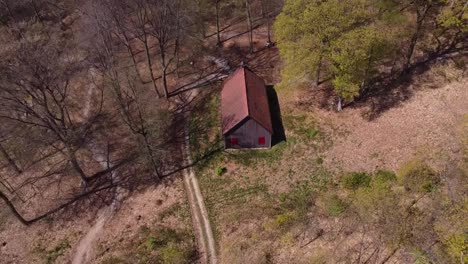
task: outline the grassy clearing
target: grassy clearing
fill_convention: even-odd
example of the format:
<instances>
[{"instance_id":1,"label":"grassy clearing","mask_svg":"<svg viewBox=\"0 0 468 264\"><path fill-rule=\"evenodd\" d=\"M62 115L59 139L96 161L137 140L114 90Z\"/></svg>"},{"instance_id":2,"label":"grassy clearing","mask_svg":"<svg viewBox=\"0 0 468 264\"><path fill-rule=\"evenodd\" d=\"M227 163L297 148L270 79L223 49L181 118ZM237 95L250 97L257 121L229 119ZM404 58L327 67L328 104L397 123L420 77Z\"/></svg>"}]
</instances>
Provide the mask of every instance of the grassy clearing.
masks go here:
<instances>
[{"instance_id":1,"label":"grassy clearing","mask_svg":"<svg viewBox=\"0 0 468 264\"><path fill-rule=\"evenodd\" d=\"M225 263L275 263L275 258L280 254L286 254L291 262L309 260L313 263L325 263L332 259L336 260L340 254L348 259L354 251L342 247L332 254L326 249L313 249L314 254L297 247L306 241L314 241L323 237L323 241L335 241L340 234L351 234L365 230L366 243L383 245L389 249L409 250L416 262L431 256L431 261L445 259L449 256L460 256L461 252L466 252L466 233L448 230L445 226L457 226L459 230L468 230L462 219L467 219L467 204L459 203L453 210L449 210L450 200L439 178L440 173L421 160L411 160L401 166L397 173L389 170L345 172L332 173L324 167L325 159L322 152L332 143L311 113L290 113L282 115L288 141L279 143L270 150L248 151L219 151L201 160L195 168L214 229L221 257ZM213 118L216 114L206 114L206 111L217 111L213 104L204 104L203 112L193 114L201 124L208 124L203 135L198 135L196 130L192 130L191 138L199 151L206 153L212 149L206 142L206 135L219 135L219 124L211 121L204 122L203 118ZM426 250L435 239L441 241L431 253ZM462 163L457 173L464 174ZM445 199L449 201L445 205L438 202ZM439 207L442 211L433 211ZM459 183L467 180L458 179Z\"/></svg>"},{"instance_id":2,"label":"grassy clearing","mask_svg":"<svg viewBox=\"0 0 468 264\"><path fill-rule=\"evenodd\" d=\"M40 256L44 263L49 264L55 263L58 258L66 253L66 251L70 249L72 247L67 239L64 239L54 246L52 248L48 249L43 245L41 241L38 243L34 249L34 253Z\"/></svg>"},{"instance_id":3,"label":"grassy clearing","mask_svg":"<svg viewBox=\"0 0 468 264\"><path fill-rule=\"evenodd\" d=\"M154 263L167 264L190 263L197 257L196 247L193 234L188 231L170 228L162 226L158 226L151 228L147 226L141 226L137 235L132 241L125 245L119 256L109 256L100 262L103 264L118 263Z\"/></svg>"},{"instance_id":4,"label":"grassy clearing","mask_svg":"<svg viewBox=\"0 0 468 264\"><path fill-rule=\"evenodd\" d=\"M290 241L287 237L288 230L305 219L309 208L313 203L316 193L323 190L325 186L329 184L331 175L322 167L323 158L317 155L294 161L302 163L303 169L298 177L297 172L292 170L284 170L284 162L302 154L311 146L320 145L324 140L325 136L320 130L317 123L312 117L303 115L286 115L283 121L288 136L286 142L281 142L269 150L241 151L219 151L211 154L213 149L221 147L219 140L220 130L218 109L219 99L216 94L209 94L192 113L190 130L191 146L197 160L200 160L195 169L208 209L217 242L221 240L223 234L226 230L247 222L255 221L259 223L259 229L252 235L252 239L265 239L265 236L284 236L282 241Z\"/></svg>"},{"instance_id":5,"label":"grassy clearing","mask_svg":"<svg viewBox=\"0 0 468 264\"><path fill-rule=\"evenodd\" d=\"M423 161L419 159L415 159L410 161L409 161L402 166L398 172L398 175L403 185L406 189L411 191L428 192L432 192L440 181L440 178L437 172L433 170L430 166Z\"/></svg>"}]
</instances>

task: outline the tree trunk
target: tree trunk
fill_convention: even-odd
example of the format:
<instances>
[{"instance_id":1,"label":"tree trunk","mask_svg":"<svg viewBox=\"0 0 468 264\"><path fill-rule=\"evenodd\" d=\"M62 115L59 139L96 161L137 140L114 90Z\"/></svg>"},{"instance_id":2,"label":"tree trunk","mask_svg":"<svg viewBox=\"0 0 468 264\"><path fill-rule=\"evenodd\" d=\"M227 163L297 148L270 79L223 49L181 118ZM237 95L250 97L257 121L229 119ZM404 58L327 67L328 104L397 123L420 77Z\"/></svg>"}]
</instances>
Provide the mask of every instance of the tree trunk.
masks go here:
<instances>
[{"instance_id":1,"label":"tree trunk","mask_svg":"<svg viewBox=\"0 0 468 264\"><path fill-rule=\"evenodd\" d=\"M424 22L425 18L430 7L430 5L425 5L423 10L421 13L418 9L417 14L417 21L416 30L413 35L410 42L410 45L407 52L404 68L405 73L409 68L411 64L411 60L414 53L415 48L420 36L423 22Z\"/></svg>"},{"instance_id":2,"label":"tree trunk","mask_svg":"<svg viewBox=\"0 0 468 264\"><path fill-rule=\"evenodd\" d=\"M39 22L43 25L44 25L43 20L40 14L39 15L39 11L36 4L36 0L31 0L31 5L32 5L36 16Z\"/></svg>"},{"instance_id":3,"label":"tree trunk","mask_svg":"<svg viewBox=\"0 0 468 264\"><path fill-rule=\"evenodd\" d=\"M342 111L342 99L340 95L338 98L337 109L337 111L340 112Z\"/></svg>"},{"instance_id":4,"label":"tree trunk","mask_svg":"<svg viewBox=\"0 0 468 264\"><path fill-rule=\"evenodd\" d=\"M271 40L271 19L270 14L267 14L267 36L268 40L267 40L269 45L270 45L272 41Z\"/></svg>"},{"instance_id":5,"label":"tree trunk","mask_svg":"<svg viewBox=\"0 0 468 264\"><path fill-rule=\"evenodd\" d=\"M318 87L320 84L321 69L322 67L322 55L320 54L316 72L316 86Z\"/></svg>"},{"instance_id":6,"label":"tree trunk","mask_svg":"<svg viewBox=\"0 0 468 264\"><path fill-rule=\"evenodd\" d=\"M21 174L23 172L22 170L17 164L14 160L9 154L0 142L0 151L6 159L12 168L19 174Z\"/></svg>"},{"instance_id":7,"label":"tree trunk","mask_svg":"<svg viewBox=\"0 0 468 264\"><path fill-rule=\"evenodd\" d=\"M248 26L249 31L249 35L250 53L252 53L254 52L253 39L253 26L251 14L250 5L249 0L247 0L245 1L246 7L246 11Z\"/></svg>"},{"instance_id":8,"label":"tree trunk","mask_svg":"<svg viewBox=\"0 0 468 264\"><path fill-rule=\"evenodd\" d=\"M368 60L367 64L366 69L363 80L361 84L361 89L362 93L365 92L367 84L368 83L366 83L370 76L372 64L373 58L373 47L371 47L369 51Z\"/></svg>"},{"instance_id":9,"label":"tree trunk","mask_svg":"<svg viewBox=\"0 0 468 264\"><path fill-rule=\"evenodd\" d=\"M161 97L161 95L157 87L156 82L153 71L152 62L151 58L150 53L147 36L145 34L144 39L144 43L145 51L147 62L149 69L151 81L152 81L153 87L159 98Z\"/></svg>"},{"instance_id":10,"label":"tree trunk","mask_svg":"<svg viewBox=\"0 0 468 264\"><path fill-rule=\"evenodd\" d=\"M265 9L265 0L261 0L260 2L261 8L261 17L263 18L267 18L267 13ZM266 1L270 1L272 0L268 0Z\"/></svg>"},{"instance_id":11,"label":"tree trunk","mask_svg":"<svg viewBox=\"0 0 468 264\"><path fill-rule=\"evenodd\" d=\"M217 0L215 5L216 13L216 22L217 38L217 44L218 46L221 45L220 27L219 10L219 8L220 0Z\"/></svg>"},{"instance_id":12,"label":"tree trunk","mask_svg":"<svg viewBox=\"0 0 468 264\"><path fill-rule=\"evenodd\" d=\"M71 163L73 168L79 175L83 183L85 184L87 183L89 179L88 178L84 172L79 164L78 160L76 156L76 152L70 148L67 148L69 159L69 160Z\"/></svg>"},{"instance_id":13,"label":"tree trunk","mask_svg":"<svg viewBox=\"0 0 468 264\"><path fill-rule=\"evenodd\" d=\"M164 93L164 97L167 99L169 95L168 89L167 78L167 70L168 66L166 63L166 50L164 46L164 43L161 43L161 40L159 40L159 46L161 61L161 65L163 69L162 77Z\"/></svg>"},{"instance_id":14,"label":"tree trunk","mask_svg":"<svg viewBox=\"0 0 468 264\"><path fill-rule=\"evenodd\" d=\"M317 67L316 72L316 84L317 88L320 84L320 82L322 67L324 54L327 41L324 37L321 41L319 51L319 55Z\"/></svg>"},{"instance_id":15,"label":"tree trunk","mask_svg":"<svg viewBox=\"0 0 468 264\"><path fill-rule=\"evenodd\" d=\"M164 67L163 72L163 80L164 96L167 100L169 96L167 81L167 69L168 68Z\"/></svg>"},{"instance_id":16,"label":"tree trunk","mask_svg":"<svg viewBox=\"0 0 468 264\"><path fill-rule=\"evenodd\" d=\"M161 178L161 176L159 172L156 160L153 153L153 150L149 141L148 137L146 133L145 133L141 135L144 137L145 145L148 155L149 158L153 168L154 174L156 175L156 179L158 182Z\"/></svg>"},{"instance_id":17,"label":"tree trunk","mask_svg":"<svg viewBox=\"0 0 468 264\"><path fill-rule=\"evenodd\" d=\"M135 55L129 43L127 47L127 48L132 58L133 64L137 75L141 82L143 82L143 79L138 69L138 68L137 64L138 65L136 60Z\"/></svg>"},{"instance_id":18,"label":"tree trunk","mask_svg":"<svg viewBox=\"0 0 468 264\"><path fill-rule=\"evenodd\" d=\"M18 212L13 204L4 193L0 190L0 199L1 199L5 202L7 206L16 218L24 225L28 225L31 223L28 221Z\"/></svg>"},{"instance_id":19,"label":"tree trunk","mask_svg":"<svg viewBox=\"0 0 468 264\"><path fill-rule=\"evenodd\" d=\"M113 12L112 13L112 17L116 25L118 32L119 33L123 36L124 40L122 41L125 46L126 46L132 58L133 64L136 72L141 82L142 81L143 83L143 79L139 71L137 66L137 62L135 56L136 56L132 49L129 36L127 34L127 29L123 26L117 13Z\"/></svg>"}]
</instances>

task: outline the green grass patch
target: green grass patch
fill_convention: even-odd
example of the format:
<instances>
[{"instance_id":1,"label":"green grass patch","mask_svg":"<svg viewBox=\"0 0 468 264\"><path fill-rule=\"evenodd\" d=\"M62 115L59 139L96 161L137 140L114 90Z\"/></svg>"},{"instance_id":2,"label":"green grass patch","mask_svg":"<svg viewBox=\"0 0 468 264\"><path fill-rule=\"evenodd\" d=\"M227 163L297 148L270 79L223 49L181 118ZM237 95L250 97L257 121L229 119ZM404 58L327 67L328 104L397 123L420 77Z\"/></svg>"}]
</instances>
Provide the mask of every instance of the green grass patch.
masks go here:
<instances>
[{"instance_id":1,"label":"green grass patch","mask_svg":"<svg viewBox=\"0 0 468 264\"><path fill-rule=\"evenodd\" d=\"M394 182L397 180L397 176L396 175L393 171L383 170L378 170L378 171L374 173L374 180L380 182L385 183L390 182Z\"/></svg>"},{"instance_id":2,"label":"green grass patch","mask_svg":"<svg viewBox=\"0 0 468 264\"><path fill-rule=\"evenodd\" d=\"M225 167L222 167L218 166L217 168L216 166L215 172L217 176L221 176L228 171L227 170Z\"/></svg>"},{"instance_id":3,"label":"green grass patch","mask_svg":"<svg viewBox=\"0 0 468 264\"><path fill-rule=\"evenodd\" d=\"M160 219L164 220L166 218L172 216L182 219L183 221L188 223L190 219L190 212L188 207L189 207L187 203L181 203L179 202L169 207L159 214Z\"/></svg>"},{"instance_id":4,"label":"green grass patch","mask_svg":"<svg viewBox=\"0 0 468 264\"><path fill-rule=\"evenodd\" d=\"M197 161L206 158L207 155L211 154L222 147L222 142L220 128L221 126L219 112L219 93L213 93L206 96L202 102L198 102L193 111L191 112L189 120L189 140L191 151L193 156L193 160Z\"/></svg>"},{"instance_id":5,"label":"green grass patch","mask_svg":"<svg viewBox=\"0 0 468 264\"><path fill-rule=\"evenodd\" d=\"M294 212L286 212L276 216L274 223L275 227L280 228L284 228L289 226L293 224L298 218L297 214Z\"/></svg>"},{"instance_id":6,"label":"green grass patch","mask_svg":"<svg viewBox=\"0 0 468 264\"><path fill-rule=\"evenodd\" d=\"M332 195L326 199L325 204L327 211L328 215L329 215L333 217L337 217L341 215L345 212L346 208L346 206L344 202L335 194L336 195Z\"/></svg>"},{"instance_id":7,"label":"green grass patch","mask_svg":"<svg viewBox=\"0 0 468 264\"><path fill-rule=\"evenodd\" d=\"M307 141L317 139L319 138L321 134L316 121L312 117L304 115L305 114L300 115L296 115L286 114L283 121L286 130L293 133L301 139Z\"/></svg>"},{"instance_id":8,"label":"green grass patch","mask_svg":"<svg viewBox=\"0 0 468 264\"><path fill-rule=\"evenodd\" d=\"M367 187L369 186L371 181L371 177L368 173L362 172L352 172L346 174L341 178L341 182L344 188L351 190L356 190L361 187Z\"/></svg>"},{"instance_id":9,"label":"green grass patch","mask_svg":"<svg viewBox=\"0 0 468 264\"><path fill-rule=\"evenodd\" d=\"M113 256L112 256L105 258L102 262L101 260L101 264L122 264L129 263L127 262L123 259L119 257Z\"/></svg>"},{"instance_id":10,"label":"green grass patch","mask_svg":"<svg viewBox=\"0 0 468 264\"><path fill-rule=\"evenodd\" d=\"M252 184L254 185L244 187L238 186L240 185L235 185L227 189L220 190L215 197L210 197L209 203L219 204L217 205L224 204L222 205L229 204L238 204L240 205L248 201L249 197L255 196L259 194L263 194L267 193L268 189L266 185L260 184Z\"/></svg>"},{"instance_id":11,"label":"green grass patch","mask_svg":"<svg viewBox=\"0 0 468 264\"><path fill-rule=\"evenodd\" d=\"M39 243L35 248L34 251L35 252L41 256L44 261L44 263L50 264L55 263L58 258L63 255L64 255L67 250L71 248L69 241L65 239L51 249L47 249L43 247L43 245Z\"/></svg>"},{"instance_id":12,"label":"green grass patch","mask_svg":"<svg viewBox=\"0 0 468 264\"><path fill-rule=\"evenodd\" d=\"M300 215L304 215L307 211L309 207L313 204L314 196L314 192L312 188L308 184L304 183L300 183L287 193L280 194L279 199L280 203L280 207L285 211L297 211Z\"/></svg>"},{"instance_id":13,"label":"green grass patch","mask_svg":"<svg viewBox=\"0 0 468 264\"><path fill-rule=\"evenodd\" d=\"M431 192L435 190L440 180L439 174L435 171L428 165L420 159L415 159L406 163L400 168L398 172L398 176L406 190L416 192Z\"/></svg>"},{"instance_id":14,"label":"green grass patch","mask_svg":"<svg viewBox=\"0 0 468 264\"><path fill-rule=\"evenodd\" d=\"M147 226L143 226L139 229L137 237L128 244L126 249L122 251L123 255L118 258L123 263L190 263L194 260L196 253L195 237L193 235L190 231L168 228L170 227L159 226L152 228Z\"/></svg>"},{"instance_id":15,"label":"green grass patch","mask_svg":"<svg viewBox=\"0 0 468 264\"><path fill-rule=\"evenodd\" d=\"M249 167L257 164L260 162L265 162L267 165L272 166L276 163L282 159L284 150L291 144L290 141L285 142L281 142L270 149L266 150L240 150L231 152L225 155L230 158L236 162L244 166Z\"/></svg>"},{"instance_id":16,"label":"green grass patch","mask_svg":"<svg viewBox=\"0 0 468 264\"><path fill-rule=\"evenodd\" d=\"M176 264L191 263L191 262L194 258L196 254L196 250L187 250L179 245L177 244L172 243L168 243L159 250L159 259L158 263L165 264Z\"/></svg>"}]
</instances>

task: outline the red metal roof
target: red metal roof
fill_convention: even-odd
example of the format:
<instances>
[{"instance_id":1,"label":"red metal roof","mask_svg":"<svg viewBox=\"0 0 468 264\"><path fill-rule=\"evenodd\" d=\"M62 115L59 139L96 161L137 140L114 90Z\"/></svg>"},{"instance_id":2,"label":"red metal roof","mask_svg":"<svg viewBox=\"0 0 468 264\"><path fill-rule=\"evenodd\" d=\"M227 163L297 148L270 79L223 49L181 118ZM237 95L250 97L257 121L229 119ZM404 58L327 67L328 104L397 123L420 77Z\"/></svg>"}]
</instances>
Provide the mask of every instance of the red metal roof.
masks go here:
<instances>
[{"instance_id":1,"label":"red metal roof","mask_svg":"<svg viewBox=\"0 0 468 264\"><path fill-rule=\"evenodd\" d=\"M221 94L222 129L224 135L227 133L237 125L248 117L253 119L271 133L273 133L271 118L267 94L266 87L263 79L258 76L245 66L238 69L225 80Z\"/></svg>"}]
</instances>

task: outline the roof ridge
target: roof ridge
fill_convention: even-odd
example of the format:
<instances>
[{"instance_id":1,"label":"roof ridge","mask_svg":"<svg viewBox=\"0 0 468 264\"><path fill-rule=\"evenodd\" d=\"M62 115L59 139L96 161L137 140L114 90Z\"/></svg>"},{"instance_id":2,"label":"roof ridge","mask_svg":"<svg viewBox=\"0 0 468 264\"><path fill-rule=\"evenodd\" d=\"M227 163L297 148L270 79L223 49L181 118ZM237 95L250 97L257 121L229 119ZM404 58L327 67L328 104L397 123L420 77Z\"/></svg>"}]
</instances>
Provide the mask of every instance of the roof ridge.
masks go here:
<instances>
[{"instance_id":1,"label":"roof ridge","mask_svg":"<svg viewBox=\"0 0 468 264\"><path fill-rule=\"evenodd\" d=\"M242 67L244 83L245 89L245 93L247 108L247 116L251 116L250 106L249 99L247 84L247 79L245 67Z\"/></svg>"}]
</instances>

